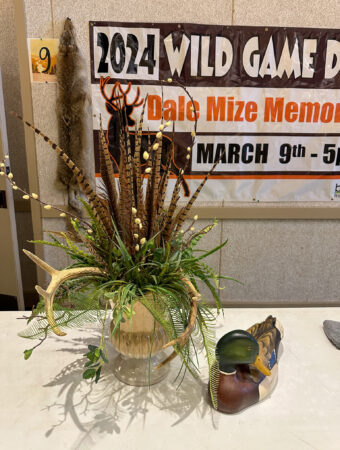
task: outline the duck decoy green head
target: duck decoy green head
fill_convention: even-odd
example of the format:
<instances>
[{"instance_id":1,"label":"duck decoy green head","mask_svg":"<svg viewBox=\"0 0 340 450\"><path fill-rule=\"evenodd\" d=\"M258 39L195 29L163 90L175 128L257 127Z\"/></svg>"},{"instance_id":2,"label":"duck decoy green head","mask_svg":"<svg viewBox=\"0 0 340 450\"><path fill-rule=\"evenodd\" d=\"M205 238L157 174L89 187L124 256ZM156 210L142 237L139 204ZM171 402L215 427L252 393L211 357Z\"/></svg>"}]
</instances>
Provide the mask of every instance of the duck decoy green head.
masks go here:
<instances>
[{"instance_id":1,"label":"duck decoy green head","mask_svg":"<svg viewBox=\"0 0 340 450\"><path fill-rule=\"evenodd\" d=\"M224 335L218 342L216 348L216 354L219 365L219 370L226 373L231 373L235 371L238 364L254 364L258 370L268 377L271 373L268 368L264 365L259 357L259 346L255 338L249 333L243 330L234 330Z\"/></svg>"}]
</instances>

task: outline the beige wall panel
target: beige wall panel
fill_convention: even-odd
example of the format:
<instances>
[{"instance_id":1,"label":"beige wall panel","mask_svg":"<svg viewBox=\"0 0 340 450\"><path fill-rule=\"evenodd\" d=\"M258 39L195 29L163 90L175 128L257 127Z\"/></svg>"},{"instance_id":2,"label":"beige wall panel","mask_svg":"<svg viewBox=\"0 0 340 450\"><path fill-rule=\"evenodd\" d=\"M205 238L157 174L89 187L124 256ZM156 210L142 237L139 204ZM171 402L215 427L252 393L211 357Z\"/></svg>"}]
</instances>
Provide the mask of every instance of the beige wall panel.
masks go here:
<instances>
[{"instance_id":1,"label":"beige wall panel","mask_svg":"<svg viewBox=\"0 0 340 450\"><path fill-rule=\"evenodd\" d=\"M340 4L339 0L329 0L326 2L322 0L297 1L295 0L234 0L233 25L283 26L292 27L335 28L339 28L339 24Z\"/></svg>"},{"instance_id":2,"label":"beige wall panel","mask_svg":"<svg viewBox=\"0 0 340 450\"><path fill-rule=\"evenodd\" d=\"M71 263L71 261L67 254L61 249L52 246L44 245L44 260L48 262L51 266L57 269L62 269ZM51 241L47 231L65 231L65 221L57 219L43 219L43 239L49 241Z\"/></svg>"},{"instance_id":3,"label":"beige wall panel","mask_svg":"<svg viewBox=\"0 0 340 450\"><path fill-rule=\"evenodd\" d=\"M166 0L160 0L156 2L152 0L132 0L127 4L125 0L107 0L100 3L94 1L86 2L86 8L83 0L77 0L73 1L65 0L52 0L53 13L53 17L55 24L55 32L60 33L60 21L63 21L66 17L70 17L77 26L83 26L88 27L88 23L83 23L92 20L143 22L177 22L181 23L185 22L209 24L217 24L226 25L231 24L232 14L232 0L217 0L213 2L202 2L199 0L187 0L185 3L181 0L176 0L169 2ZM30 1L34 4L34 0Z\"/></svg>"},{"instance_id":4,"label":"beige wall panel","mask_svg":"<svg viewBox=\"0 0 340 450\"><path fill-rule=\"evenodd\" d=\"M241 281L243 285L228 281L222 295L225 304L232 303L289 303L322 304L326 302L340 303L339 285L340 275L339 252L340 244L339 221L246 221L223 221L223 238L229 238L227 246L222 249L221 268L221 274L231 276Z\"/></svg>"},{"instance_id":5,"label":"beige wall panel","mask_svg":"<svg viewBox=\"0 0 340 450\"><path fill-rule=\"evenodd\" d=\"M26 19L26 23L27 37L30 38L47 38L45 37L53 38L53 26L51 4L50 0L24 0L25 11ZM84 7L85 2L83 2Z\"/></svg>"},{"instance_id":6,"label":"beige wall panel","mask_svg":"<svg viewBox=\"0 0 340 450\"><path fill-rule=\"evenodd\" d=\"M40 191L41 200L54 204L63 204L66 197L66 189L57 183L57 163L58 157L55 151L41 138L37 136L36 141L36 146ZM41 130L54 141L58 141L56 110L56 83L50 83L46 84L42 83L34 83L32 86L32 93L34 117L35 126Z\"/></svg>"},{"instance_id":7,"label":"beige wall panel","mask_svg":"<svg viewBox=\"0 0 340 450\"><path fill-rule=\"evenodd\" d=\"M65 199L65 190L56 185L57 154L41 138L36 137L36 148L40 193L41 199L53 204L63 204ZM32 99L33 105L34 125L45 133L53 140L57 141L56 104L56 99L57 87L56 83L32 83ZM25 0L25 7L27 34L27 38L54 38L53 27L51 2L42 0Z\"/></svg>"}]
</instances>

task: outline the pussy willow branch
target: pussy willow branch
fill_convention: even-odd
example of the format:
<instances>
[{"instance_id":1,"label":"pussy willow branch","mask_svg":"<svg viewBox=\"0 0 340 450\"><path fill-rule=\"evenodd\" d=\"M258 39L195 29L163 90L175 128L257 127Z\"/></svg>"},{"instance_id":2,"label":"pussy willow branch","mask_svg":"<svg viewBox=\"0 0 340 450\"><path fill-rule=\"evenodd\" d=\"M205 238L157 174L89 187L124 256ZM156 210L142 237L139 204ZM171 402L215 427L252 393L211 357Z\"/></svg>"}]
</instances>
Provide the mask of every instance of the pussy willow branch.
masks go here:
<instances>
[{"instance_id":1,"label":"pussy willow branch","mask_svg":"<svg viewBox=\"0 0 340 450\"><path fill-rule=\"evenodd\" d=\"M189 237L187 241L184 245L184 250L189 247L190 244L192 240L193 239L199 236L204 235L211 231L211 230L214 226L214 224L209 224L211 225L206 226L199 231L195 233L194 233Z\"/></svg>"},{"instance_id":2,"label":"pussy willow branch","mask_svg":"<svg viewBox=\"0 0 340 450\"><path fill-rule=\"evenodd\" d=\"M180 234L184 234L183 235L190 231L194 231L192 230L191 229L195 223L197 221L194 219L192 219L192 221L189 225L187 229L182 233ZM192 237L194 234L193 232Z\"/></svg>"},{"instance_id":3,"label":"pussy willow branch","mask_svg":"<svg viewBox=\"0 0 340 450\"><path fill-rule=\"evenodd\" d=\"M171 80L171 82L165 80L161 80L161 83L169 85L169 84L173 84L178 86L183 89L191 101L195 119L194 122L194 133L192 133L191 149L191 151L195 143L196 134L197 132L197 128L198 118L196 109L194 99L188 90L185 85L176 80ZM183 175L188 166L190 159L187 159L183 168L182 167L183 173L183 174L180 173L181 177L181 178L185 178L182 175Z\"/></svg>"},{"instance_id":4,"label":"pussy willow branch","mask_svg":"<svg viewBox=\"0 0 340 450\"><path fill-rule=\"evenodd\" d=\"M8 177L8 175L5 170L1 170L0 173L3 173L11 185L12 188L15 187L14 190L18 190L19 191L25 195L29 196L29 198L39 203L44 206L50 206L51 208L56 210L71 217L71 218L76 219L81 222L85 224L86 224L86 226L92 229L92 227L87 221L80 217L67 211L43 201L38 198L34 198L31 194L23 189L15 183L12 179ZM0 162L4 164L4 159Z\"/></svg>"}]
</instances>

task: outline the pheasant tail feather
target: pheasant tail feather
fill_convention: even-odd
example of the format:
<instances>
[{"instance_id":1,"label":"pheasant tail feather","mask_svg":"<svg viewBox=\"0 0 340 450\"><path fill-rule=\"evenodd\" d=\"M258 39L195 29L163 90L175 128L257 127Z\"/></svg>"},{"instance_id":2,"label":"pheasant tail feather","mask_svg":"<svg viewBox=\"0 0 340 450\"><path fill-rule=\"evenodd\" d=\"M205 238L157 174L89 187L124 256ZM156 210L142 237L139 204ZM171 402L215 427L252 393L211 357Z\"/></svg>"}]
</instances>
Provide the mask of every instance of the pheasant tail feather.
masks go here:
<instances>
[{"instance_id":1,"label":"pheasant tail feather","mask_svg":"<svg viewBox=\"0 0 340 450\"><path fill-rule=\"evenodd\" d=\"M107 229L106 216L102 210L103 207L97 195L91 187L89 182L83 173L62 149L48 137L30 123L24 120L23 117L18 114L14 113L17 117L23 121L27 126L33 129L36 134L40 136L55 150L58 155L71 170L75 177L78 183L80 188L88 200L91 208L97 220Z\"/></svg>"},{"instance_id":2,"label":"pheasant tail feather","mask_svg":"<svg viewBox=\"0 0 340 450\"><path fill-rule=\"evenodd\" d=\"M102 126L102 122L100 119L100 138L99 142L100 156L100 170L103 181L105 185L108 197L108 200L113 218L119 228L118 198L115 179L114 172L105 136Z\"/></svg>"},{"instance_id":3,"label":"pheasant tail feather","mask_svg":"<svg viewBox=\"0 0 340 450\"><path fill-rule=\"evenodd\" d=\"M209 177L213 172L215 169L217 165L224 155L224 152L220 157L214 164L210 170L200 184L190 199L183 211L179 213L179 214L175 220L177 224L176 229L176 231L180 229L188 214L193 204L194 203L205 184Z\"/></svg>"}]
</instances>

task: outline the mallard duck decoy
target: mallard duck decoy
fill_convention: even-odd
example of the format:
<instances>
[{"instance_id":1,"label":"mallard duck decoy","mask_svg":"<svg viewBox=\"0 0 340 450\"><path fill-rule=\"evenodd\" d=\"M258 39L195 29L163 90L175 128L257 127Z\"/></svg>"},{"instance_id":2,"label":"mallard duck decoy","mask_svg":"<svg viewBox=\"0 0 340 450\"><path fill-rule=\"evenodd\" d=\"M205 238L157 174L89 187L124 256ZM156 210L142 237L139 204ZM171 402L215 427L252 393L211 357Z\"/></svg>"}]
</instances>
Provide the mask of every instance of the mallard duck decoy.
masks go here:
<instances>
[{"instance_id":1,"label":"mallard duck decoy","mask_svg":"<svg viewBox=\"0 0 340 450\"><path fill-rule=\"evenodd\" d=\"M251 405L263 400L272 392L276 384L278 372L277 356L279 344L283 336L283 328L277 319L269 316L265 321L254 325L246 331L242 330L234 330L224 335L218 342L216 348L216 364L210 378L210 390L214 406L220 411L226 413L236 413Z\"/></svg>"}]
</instances>

